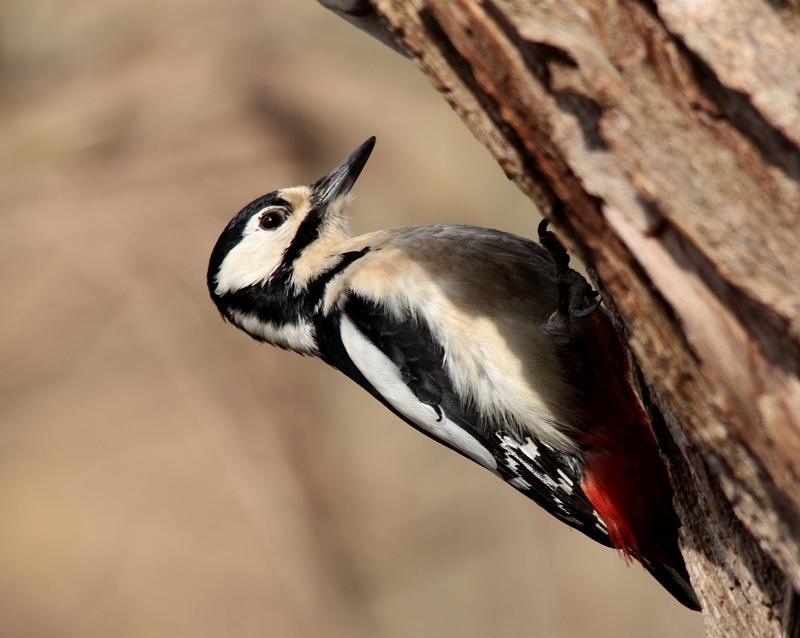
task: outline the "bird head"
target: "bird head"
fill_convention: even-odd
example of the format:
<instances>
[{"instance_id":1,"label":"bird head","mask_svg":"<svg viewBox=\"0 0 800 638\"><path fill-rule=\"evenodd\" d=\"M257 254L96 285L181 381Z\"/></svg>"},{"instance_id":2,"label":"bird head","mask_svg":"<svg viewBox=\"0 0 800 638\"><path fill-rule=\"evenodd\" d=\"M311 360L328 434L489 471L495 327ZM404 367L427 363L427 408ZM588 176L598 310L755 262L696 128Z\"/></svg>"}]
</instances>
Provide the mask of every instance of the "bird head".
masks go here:
<instances>
[{"instance_id":1,"label":"bird head","mask_svg":"<svg viewBox=\"0 0 800 638\"><path fill-rule=\"evenodd\" d=\"M212 299L223 316L256 339L301 352L314 352L313 336L303 326L305 306L312 301L305 289L315 276L336 265L337 252L321 250L327 245L348 237L343 213L350 192L375 146L375 138L371 137L326 175L310 185L278 190L258 198L243 208L227 225L212 251L207 276L207 283Z\"/></svg>"}]
</instances>

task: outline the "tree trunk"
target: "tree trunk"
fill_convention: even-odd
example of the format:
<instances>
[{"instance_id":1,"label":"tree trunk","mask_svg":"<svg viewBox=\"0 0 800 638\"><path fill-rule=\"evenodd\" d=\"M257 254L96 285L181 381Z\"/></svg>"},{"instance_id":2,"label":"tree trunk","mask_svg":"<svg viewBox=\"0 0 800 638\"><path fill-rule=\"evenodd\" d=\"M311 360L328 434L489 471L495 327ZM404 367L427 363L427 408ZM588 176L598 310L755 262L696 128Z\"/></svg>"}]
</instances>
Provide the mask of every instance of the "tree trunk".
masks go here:
<instances>
[{"instance_id":1,"label":"tree trunk","mask_svg":"<svg viewBox=\"0 0 800 638\"><path fill-rule=\"evenodd\" d=\"M631 349L642 395L671 472L682 529L683 552L712 636L797 636L797 591L800 591L800 258L800 0L319 0L350 21L412 57L508 174L552 222L558 235L584 260Z\"/></svg>"}]
</instances>

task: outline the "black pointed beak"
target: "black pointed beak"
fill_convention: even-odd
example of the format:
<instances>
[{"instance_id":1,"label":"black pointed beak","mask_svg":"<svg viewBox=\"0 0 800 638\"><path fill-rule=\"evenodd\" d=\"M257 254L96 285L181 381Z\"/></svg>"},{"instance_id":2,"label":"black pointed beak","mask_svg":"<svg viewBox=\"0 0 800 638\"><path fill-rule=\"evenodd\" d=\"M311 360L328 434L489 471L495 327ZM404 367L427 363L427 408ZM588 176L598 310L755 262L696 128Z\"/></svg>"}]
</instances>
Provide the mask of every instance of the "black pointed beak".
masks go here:
<instances>
[{"instance_id":1,"label":"black pointed beak","mask_svg":"<svg viewBox=\"0 0 800 638\"><path fill-rule=\"evenodd\" d=\"M347 195L355 183L366 163L375 145L376 137L371 137L355 150L344 160L339 164L327 175L316 182L312 185L313 199L316 207L326 206L341 196Z\"/></svg>"}]
</instances>

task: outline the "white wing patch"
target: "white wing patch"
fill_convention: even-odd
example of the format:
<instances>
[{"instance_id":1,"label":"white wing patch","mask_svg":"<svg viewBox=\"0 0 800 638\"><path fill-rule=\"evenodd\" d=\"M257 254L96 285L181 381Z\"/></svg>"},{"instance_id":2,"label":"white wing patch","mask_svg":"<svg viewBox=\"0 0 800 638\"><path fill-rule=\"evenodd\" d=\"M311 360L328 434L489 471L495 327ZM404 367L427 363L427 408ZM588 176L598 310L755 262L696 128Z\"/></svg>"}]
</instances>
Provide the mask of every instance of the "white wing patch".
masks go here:
<instances>
[{"instance_id":1,"label":"white wing patch","mask_svg":"<svg viewBox=\"0 0 800 638\"><path fill-rule=\"evenodd\" d=\"M485 419L522 436L526 433L564 453L579 452L571 434L571 414L566 410L554 411L553 406L574 406L573 390L561 372L561 366L552 342L542 331L539 323L530 319L537 314L537 304L548 302L536 288L514 288L512 280L487 282L473 273L484 267L486 251L494 244L480 242L484 231L455 227L422 227L379 232L352 240L354 247L368 243L373 250L349 269L347 277L326 292L325 312L347 297L339 292L345 288L365 299L373 301L398 317L407 316L409 312L428 326L434 339L444 347L446 370L456 393L471 402ZM510 263L514 272L536 269L534 262L524 264L516 257ZM498 255L504 255L503 248L498 248Z\"/></svg>"},{"instance_id":2,"label":"white wing patch","mask_svg":"<svg viewBox=\"0 0 800 638\"><path fill-rule=\"evenodd\" d=\"M530 460L535 460L540 454L537 446L531 438L527 437L524 445L520 446L520 451L524 453Z\"/></svg>"},{"instance_id":3,"label":"white wing patch","mask_svg":"<svg viewBox=\"0 0 800 638\"><path fill-rule=\"evenodd\" d=\"M536 445L530 437L527 438L524 444L509 436L502 436L500 445L506 452L505 462L507 466L512 472L516 474L520 465L523 466L543 484L554 491L560 485L550 476L536 467L531 463L538 455L538 449ZM508 481L517 488L518 484ZM535 455L531 450L536 450Z\"/></svg>"},{"instance_id":4,"label":"white wing patch","mask_svg":"<svg viewBox=\"0 0 800 638\"><path fill-rule=\"evenodd\" d=\"M497 467L494 457L479 441L444 416L440 417L432 407L419 401L408 386L403 382L399 370L384 353L369 341L344 313L341 320L341 334L342 342L352 361L370 383L385 399L393 407L422 429L457 449L483 466L495 472Z\"/></svg>"},{"instance_id":5,"label":"white wing patch","mask_svg":"<svg viewBox=\"0 0 800 638\"><path fill-rule=\"evenodd\" d=\"M508 479L508 483L518 489L523 490L527 490L531 489L532 485L524 479L520 477L516 477L509 480Z\"/></svg>"},{"instance_id":6,"label":"white wing patch","mask_svg":"<svg viewBox=\"0 0 800 638\"><path fill-rule=\"evenodd\" d=\"M559 487L564 490L568 494L572 494L574 482L559 468L557 471L560 477L559 480Z\"/></svg>"},{"instance_id":7,"label":"white wing patch","mask_svg":"<svg viewBox=\"0 0 800 638\"><path fill-rule=\"evenodd\" d=\"M600 531L607 534L608 530L607 526L605 522L595 510L593 513L598 522L595 525Z\"/></svg>"}]
</instances>

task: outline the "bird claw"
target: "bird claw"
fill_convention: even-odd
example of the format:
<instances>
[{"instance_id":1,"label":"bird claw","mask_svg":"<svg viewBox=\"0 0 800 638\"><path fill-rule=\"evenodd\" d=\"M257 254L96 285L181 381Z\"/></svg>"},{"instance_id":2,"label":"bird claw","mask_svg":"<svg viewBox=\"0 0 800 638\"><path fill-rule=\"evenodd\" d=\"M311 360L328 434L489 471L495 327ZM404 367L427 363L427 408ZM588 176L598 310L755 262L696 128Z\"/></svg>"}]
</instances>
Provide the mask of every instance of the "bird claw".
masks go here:
<instances>
[{"instance_id":1,"label":"bird claw","mask_svg":"<svg viewBox=\"0 0 800 638\"><path fill-rule=\"evenodd\" d=\"M572 315L577 318L582 318L586 317L590 315L597 310L601 303L601 300L599 300L594 304L586 309L580 310L576 309L572 310Z\"/></svg>"},{"instance_id":2,"label":"bird claw","mask_svg":"<svg viewBox=\"0 0 800 638\"><path fill-rule=\"evenodd\" d=\"M548 222L545 218L538 226L538 231L540 244L545 247L550 254L556 267L556 279L559 284L559 300L558 304L559 312L565 315L568 310L571 315L577 318L582 318L590 315L597 310L600 304L599 300L586 309L579 309L587 297L592 300L598 296L583 276L569 266L570 258L566 250L554 234L548 230Z\"/></svg>"}]
</instances>

